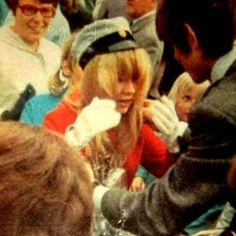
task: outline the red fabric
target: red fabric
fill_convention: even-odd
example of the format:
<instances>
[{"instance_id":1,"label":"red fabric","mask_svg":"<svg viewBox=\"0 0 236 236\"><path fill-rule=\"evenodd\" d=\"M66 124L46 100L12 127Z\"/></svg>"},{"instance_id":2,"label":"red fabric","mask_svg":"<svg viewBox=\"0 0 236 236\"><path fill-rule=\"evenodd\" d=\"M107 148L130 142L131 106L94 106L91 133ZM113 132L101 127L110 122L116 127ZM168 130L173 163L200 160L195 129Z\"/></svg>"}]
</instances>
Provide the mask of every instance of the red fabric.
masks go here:
<instances>
[{"instance_id":1,"label":"red fabric","mask_svg":"<svg viewBox=\"0 0 236 236\"><path fill-rule=\"evenodd\" d=\"M124 167L127 173L127 182L129 186L140 164L141 165L154 175L160 177L166 172L170 165L172 165L175 161L172 155L169 153L165 144L154 132L152 128L148 125L144 124L142 128L140 136L136 145L134 149L129 152ZM74 122L78 114L70 108L66 103L62 101L57 107L56 109L48 113L45 118L44 122L44 126L50 130L62 134L65 132L66 128Z\"/></svg>"},{"instance_id":2,"label":"red fabric","mask_svg":"<svg viewBox=\"0 0 236 236\"><path fill-rule=\"evenodd\" d=\"M58 133L63 134L65 133L67 127L75 122L77 115L76 111L72 110L68 105L68 104L63 101L58 104L58 105L55 109L47 113L47 114L44 119L44 127L48 128L49 130L54 131Z\"/></svg>"},{"instance_id":3,"label":"red fabric","mask_svg":"<svg viewBox=\"0 0 236 236\"><path fill-rule=\"evenodd\" d=\"M165 143L160 138L160 137L155 134L152 128L148 124L144 124L137 144L133 150L128 154L126 163L124 167L127 171L128 184L130 185L140 164L151 173L157 177L161 177L175 161L174 156L170 154L167 148Z\"/></svg>"}]
</instances>

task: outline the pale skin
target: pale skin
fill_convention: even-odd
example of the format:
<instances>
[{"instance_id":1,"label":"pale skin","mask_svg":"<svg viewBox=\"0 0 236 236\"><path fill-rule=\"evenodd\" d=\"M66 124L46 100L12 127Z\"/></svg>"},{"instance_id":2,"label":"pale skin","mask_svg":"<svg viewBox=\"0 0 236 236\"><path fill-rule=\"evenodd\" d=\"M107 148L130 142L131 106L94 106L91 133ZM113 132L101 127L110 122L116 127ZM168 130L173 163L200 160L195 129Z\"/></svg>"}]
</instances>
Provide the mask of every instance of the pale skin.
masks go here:
<instances>
[{"instance_id":1,"label":"pale skin","mask_svg":"<svg viewBox=\"0 0 236 236\"><path fill-rule=\"evenodd\" d=\"M12 30L21 37L24 41L33 51L37 51L38 46L39 44L39 40L44 36L47 31L50 24L53 19L53 17L43 17L39 11L34 15L30 16L26 16L21 10L18 6L15 12L15 23L12 27ZM46 7L50 7L55 9L51 3L40 3L40 1L36 0L19 0L19 5L29 4L39 8Z\"/></svg>"},{"instance_id":2,"label":"pale skin","mask_svg":"<svg viewBox=\"0 0 236 236\"><path fill-rule=\"evenodd\" d=\"M201 91L197 86L192 86L185 91L177 97L176 106L175 106L179 119L182 121L188 122L189 116L191 112L194 105L199 97Z\"/></svg>"}]
</instances>

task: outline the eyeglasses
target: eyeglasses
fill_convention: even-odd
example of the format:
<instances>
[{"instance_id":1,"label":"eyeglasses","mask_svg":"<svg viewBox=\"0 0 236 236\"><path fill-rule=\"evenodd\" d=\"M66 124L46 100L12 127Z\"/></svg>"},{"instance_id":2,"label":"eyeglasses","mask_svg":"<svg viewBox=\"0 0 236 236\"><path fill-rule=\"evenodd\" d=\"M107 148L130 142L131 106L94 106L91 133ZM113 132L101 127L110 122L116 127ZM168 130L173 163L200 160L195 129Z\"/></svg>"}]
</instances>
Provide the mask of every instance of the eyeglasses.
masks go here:
<instances>
[{"instance_id":1,"label":"eyeglasses","mask_svg":"<svg viewBox=\"0 0 236 236\"><path fill-rule=\"evenodd\" d=\"M18 5L19 9L21 10L24 15L28 16L32 16L34 15L39 11L42 16L46 18L54 17L55 13L55 9L52 7L42 7L40 8L33 5L27 4L23 4L25 5Z\"/></svg>"}]
</instances>

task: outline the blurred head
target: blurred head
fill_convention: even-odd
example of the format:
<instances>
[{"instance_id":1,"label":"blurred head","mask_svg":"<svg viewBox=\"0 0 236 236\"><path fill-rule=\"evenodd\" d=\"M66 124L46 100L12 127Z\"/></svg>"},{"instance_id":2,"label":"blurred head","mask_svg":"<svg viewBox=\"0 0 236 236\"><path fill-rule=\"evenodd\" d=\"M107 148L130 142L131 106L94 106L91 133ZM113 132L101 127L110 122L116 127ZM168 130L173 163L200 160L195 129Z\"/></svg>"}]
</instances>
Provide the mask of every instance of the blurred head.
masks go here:
<instances>
[{"instance_id":1,"label":"blurred head","mask_svg":"<svg viewBox=\"0 0 236 236\"><path fill-rule=\"evenodd\" d=\"M170 42L173 45L176 59L180 61L186 71L190 73L193 79L197 82L201 82L206 79L209 78L212 67L217 59L232 49L234 37L233 16L233 12L230 4L232 0L195 0L191 1L187 0L160 0L157 9L157 18L156 22L158 35L162 40Z\"/></svg>"},{"instance_id":2,"label":"blurred head","mask_svg":"<svg viewBox=\"0 0 236 236\"><path fill-rule=\"evenodd\" d=\"M80 158L77 151L72 148L61 138L39 127L28 126L18 122L0 122L0 128L1 130L0 137L0 219L1 235L12 236L23 235L36 235L47 236L51 235L86 236L90 234L93 207L92 206L92 193L91 178L85 164Z\"/></svg>"},{"instance_id":3,"label":"blurred head","mask_svg":"<svg viewBox=\"0 0 236 236\"><path fill-rule=\"evenodd\" d=\"M29 46L33 46L37 45L38 41L42 38L47 31L50 24L55 15L56 11L56 7L58 3L58 0L19 0L11 1L9 0L8 4L10 8L13 12L15 16L15 23L13 27L14 32L18 34Z\"/></svg>"},{"instance_id":4,"label":"blurred head","mask_svg":"<svg viewBox=\"0 0 236 236\"><path fill-rule=\"evenodd\" d=\"M185 72L178 77L172 87L169 94L169 98L170 98L174 101L177 114L180 120L183 121L188 122L190 114L191 114L193 108L197 101L199 101L201 97L207 88L210 84L209 80L198 84L194 82L189 74Z\"/></svg>"},{"instance_id":5,"label":"blurred head","mask_svg":"<svg viewBox=\"0 0 236 236\"><path fill-rule=\"evenodd\" d=\"M146 1L140 0L127 0L126 7L126 11L129 16L135 19L136 18L138 18L142 16L155 9L158 0L144 0Z\"/></svg>"}]
</instances>

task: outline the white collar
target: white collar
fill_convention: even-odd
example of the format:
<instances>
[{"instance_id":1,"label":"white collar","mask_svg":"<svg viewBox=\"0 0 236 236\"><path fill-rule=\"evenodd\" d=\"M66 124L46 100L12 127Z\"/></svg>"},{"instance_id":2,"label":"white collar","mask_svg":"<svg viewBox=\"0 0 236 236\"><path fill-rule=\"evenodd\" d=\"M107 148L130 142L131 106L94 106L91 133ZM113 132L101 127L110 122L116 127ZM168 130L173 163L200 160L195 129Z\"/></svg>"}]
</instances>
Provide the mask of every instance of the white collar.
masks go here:
<instances>
[{"instance_id":1,"label":"white collar","mask_svg":"<svg viewBox=\"0 0 236 236\"><path fill-rule=\"evenodd\" d=\"M138 18L133 19L132 22L134 24L139 21L142 20L147 17L151 15L155 14L156 10L153 10L143 15Z\"/></svg>"},{"instance_id":2,"label":"white collar","mask_svg":"<svg viewBox=\"0 0 236 236\"><path fill-rule=\"evenodd\" d=\"M236 59L236 42L235 40L233 47L233 49L229 52L223 56L218 59L214 65L212 69L210 79L211 77L211 82L214 82L224 77L225 74L229 68Z\"/></svg>"}]
</instances>

